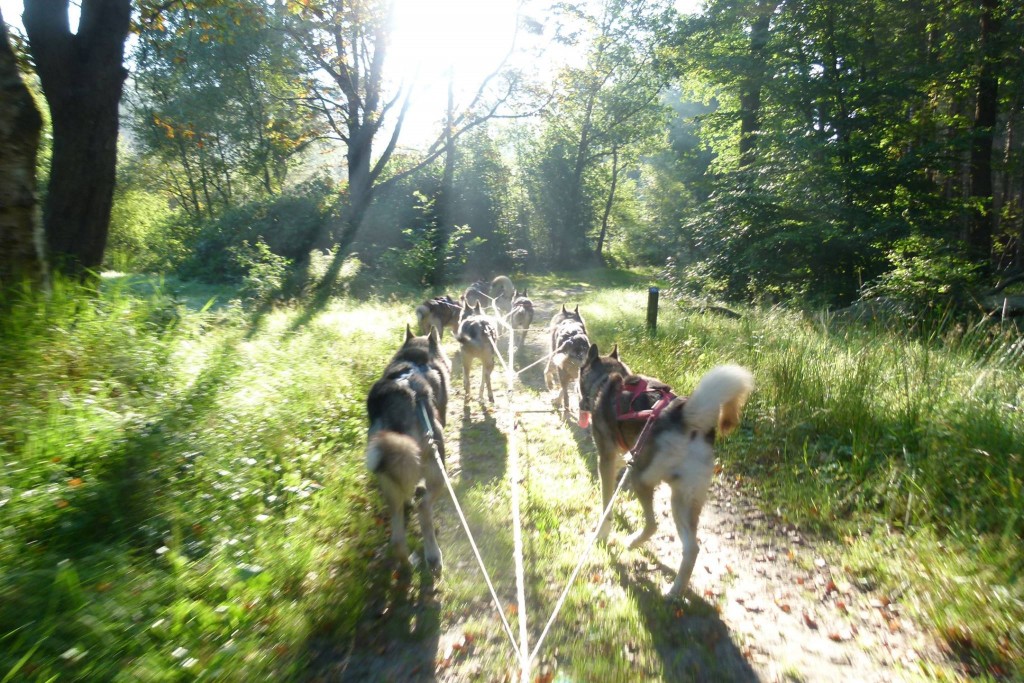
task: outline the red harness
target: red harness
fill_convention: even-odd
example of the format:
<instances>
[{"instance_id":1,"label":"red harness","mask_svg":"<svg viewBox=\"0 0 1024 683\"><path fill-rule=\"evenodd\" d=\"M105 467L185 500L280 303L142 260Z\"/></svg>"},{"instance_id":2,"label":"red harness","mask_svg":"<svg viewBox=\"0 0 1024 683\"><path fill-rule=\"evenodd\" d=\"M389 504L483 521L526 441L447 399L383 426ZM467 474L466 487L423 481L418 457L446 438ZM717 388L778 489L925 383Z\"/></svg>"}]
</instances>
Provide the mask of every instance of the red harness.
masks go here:
<instances>
[{"instance_id":1,"label":"red harness","mask_svg":"<svg viewBox=\"0 0 1024 683\"><path fill-rule=\"evenodd\" d=\"M647 380L639 377L634 377L624 384L619 396L619 400L615 402L616 414L616 419L621 422L652 421L657 418L665 407L677 397L671 391L669 387L663 385L650 388ZM625 450L629 450L629 445L624 442L621 430L616 430L616 438L619 446ZM643 396L642 406L638 408L636 404ZM640 448L642 448L642 444L637 444Z\"/></svg>"}]
</instances>

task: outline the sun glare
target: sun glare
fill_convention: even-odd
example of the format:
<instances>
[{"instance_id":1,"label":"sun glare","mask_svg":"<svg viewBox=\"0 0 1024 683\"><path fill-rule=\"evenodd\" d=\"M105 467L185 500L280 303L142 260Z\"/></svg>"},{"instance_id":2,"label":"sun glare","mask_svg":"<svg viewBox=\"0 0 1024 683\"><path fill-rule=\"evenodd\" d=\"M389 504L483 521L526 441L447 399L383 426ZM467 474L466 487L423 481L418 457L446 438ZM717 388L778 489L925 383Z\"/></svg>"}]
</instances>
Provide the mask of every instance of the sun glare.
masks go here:
<instances>
[{"instance_id":1,"label":"sun glare","mask_svg":"<svg viewBox=\"0 0 1024 683\"><path fill-rule=\"evenodd\" d=\"M437 121L443 117L450 71L458 100L464 102L476 89L482 80L498 66L512 45L516 31L518 0L396 0L392 39L389 49L389 74L393 81L413 88L413 118L427 117Z\"/></svg>"}]
</instances>

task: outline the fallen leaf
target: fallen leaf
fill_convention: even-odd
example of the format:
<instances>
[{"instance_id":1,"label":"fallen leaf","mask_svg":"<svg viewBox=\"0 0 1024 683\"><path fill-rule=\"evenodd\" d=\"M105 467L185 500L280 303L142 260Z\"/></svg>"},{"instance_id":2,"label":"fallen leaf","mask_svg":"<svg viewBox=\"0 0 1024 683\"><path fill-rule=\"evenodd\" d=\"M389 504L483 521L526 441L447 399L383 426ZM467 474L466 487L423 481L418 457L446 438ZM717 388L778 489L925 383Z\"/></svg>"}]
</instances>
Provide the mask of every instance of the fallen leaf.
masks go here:
<instances>
[{"instance_id":1,"label":"fallen leaf","mask_svg":"<svg viewBox=\"0 0 1024 683\"><path fill-rule=\"evenodd\" d=\"M783 612L788 614L791 612L791 608L789 604L780 601L776 598L775 603Z\"/></svg>"},{"instance_id":2,"label":"fallen leaf","mask_svg":"<svg viewBox=\"0 0 1024 683\"><path fill-rule=\"evenodd\" d=\"M75 477L70 480L69 479L68 485L73 488L79 486L83 483L83 479Z\"/></svg>"},{"instance_id":3,"label":"fallen leaf","mask_svg":"<svg viewBox=\"0 0 1024 683\"><path fill-rule=\"evenodd\" d=\"M835 642L842 642L843 640L842 636L836 632L831 632L827 635L829 639Z\"/></svg>"},{"instance_id":4,"label":"fallen leaf","mask_svg":"<svg viewBox=\"0 0 1024 683\"><path fill-rule=\"evenodd\" d=\"M817 629L818 625L816 621L810 616L808 612L804 611L802 616L804 621L805 625L812 629Z\"/></svg>"}]
</instances>

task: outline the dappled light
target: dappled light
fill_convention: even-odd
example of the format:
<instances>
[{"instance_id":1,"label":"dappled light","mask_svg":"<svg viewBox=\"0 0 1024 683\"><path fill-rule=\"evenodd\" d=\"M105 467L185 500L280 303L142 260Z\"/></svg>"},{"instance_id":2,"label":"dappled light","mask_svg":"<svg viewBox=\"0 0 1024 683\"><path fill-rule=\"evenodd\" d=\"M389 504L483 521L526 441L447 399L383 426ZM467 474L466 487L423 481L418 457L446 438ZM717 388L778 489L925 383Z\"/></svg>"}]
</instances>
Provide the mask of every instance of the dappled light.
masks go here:
<instances>
[{"instance_id":1,"label":"dappled light","mask_svg":"<svg viewBox=\"0 0 1024 683\"><path fill-rule=\"evenodd\" d=\"M748 0L190 0L186 2L0 0L0 417L0 681L667 681L1024 680L1024 135L1023 5L1002 0L839 3Z\"/></svg>"}]
</instances>

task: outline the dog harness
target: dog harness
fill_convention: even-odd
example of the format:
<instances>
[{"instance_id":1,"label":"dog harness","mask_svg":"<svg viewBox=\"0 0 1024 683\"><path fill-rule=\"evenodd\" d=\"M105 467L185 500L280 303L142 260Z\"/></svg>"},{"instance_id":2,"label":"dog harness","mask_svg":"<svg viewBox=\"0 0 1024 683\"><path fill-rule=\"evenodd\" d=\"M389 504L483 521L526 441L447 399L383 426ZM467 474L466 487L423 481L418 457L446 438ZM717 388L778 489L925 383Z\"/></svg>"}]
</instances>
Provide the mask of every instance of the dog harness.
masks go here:
<instances>
[{"instance_id":1,"label":"dog harness","mask_svg":"<svg viewBox=\"0 0 1024 683\"><path fill-rule=\"evenodd\" d=\"M615 404L616 418L618 422L653 422L660 414L677 396L671 392L671 388L659 382L653 386L645 379L641 377L630 377L623 384L623 388ZM619 446L625 450L629 450L629 445L625 443L621 430L616 430L615 435Z\"/></svg>"}]
</instances>

